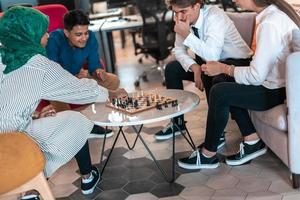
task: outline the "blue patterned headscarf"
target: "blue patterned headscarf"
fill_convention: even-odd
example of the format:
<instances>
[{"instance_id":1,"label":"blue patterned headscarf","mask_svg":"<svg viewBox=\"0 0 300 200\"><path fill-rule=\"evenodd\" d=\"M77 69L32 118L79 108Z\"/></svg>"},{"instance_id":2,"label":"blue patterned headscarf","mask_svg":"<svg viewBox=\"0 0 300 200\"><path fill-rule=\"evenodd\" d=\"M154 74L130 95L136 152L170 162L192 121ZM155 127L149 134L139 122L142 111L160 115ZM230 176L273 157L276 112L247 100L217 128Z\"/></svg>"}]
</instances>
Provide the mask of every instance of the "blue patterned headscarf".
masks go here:
<instances>
[{"instance_id":1,"label":"blue patterned headscarf","mask_svg":"<svg viewBox=\"0 0 300 200\"><path fill-rule=\"evenodd\" d=\"M0 19L0 41L2 44L1 53L2 61L6 66L4 73L6 74L11 72L19 68L25 64L30 58L37 54L46 55L46 51L41 45L41 39L46 32L48 27L49 21L47 16L36 10L32 8L25 7L19 6L8 9Z\"/></svg>"}]
</instances>

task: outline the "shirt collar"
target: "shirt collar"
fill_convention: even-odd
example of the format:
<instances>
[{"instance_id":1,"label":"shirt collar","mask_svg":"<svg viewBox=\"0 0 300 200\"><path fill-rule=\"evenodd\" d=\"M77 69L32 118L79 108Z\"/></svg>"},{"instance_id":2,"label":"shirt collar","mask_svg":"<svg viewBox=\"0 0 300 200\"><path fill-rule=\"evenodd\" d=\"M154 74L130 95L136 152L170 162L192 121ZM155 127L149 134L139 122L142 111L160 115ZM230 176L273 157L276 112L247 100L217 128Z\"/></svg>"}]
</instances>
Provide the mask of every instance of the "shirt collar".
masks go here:
<instances>
[{"instance_id":1,"label":"shirt collar","mask_svg":"<svg viewBox=\"0 0 300 200\"><path fill-rule=\"evenodd\" d=\"M205 4L200 10L198 19L197 20L192 26L198 28L198 29L202 26L204 19L204 13L206 6Z\"/></svg>"}]
</instances>

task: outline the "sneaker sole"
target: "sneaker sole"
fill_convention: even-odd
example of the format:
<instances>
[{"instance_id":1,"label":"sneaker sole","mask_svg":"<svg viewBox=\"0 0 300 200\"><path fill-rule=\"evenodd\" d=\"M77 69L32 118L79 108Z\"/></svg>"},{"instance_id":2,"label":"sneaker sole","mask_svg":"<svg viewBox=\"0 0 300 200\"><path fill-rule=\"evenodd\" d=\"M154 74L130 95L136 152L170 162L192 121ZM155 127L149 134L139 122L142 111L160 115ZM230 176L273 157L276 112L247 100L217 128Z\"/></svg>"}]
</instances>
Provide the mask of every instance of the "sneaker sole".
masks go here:
<instances>
[{"instance_id":1,"label":"sneaker sole","mask_svg":"<svg viewBox=\"0 0 300 200\"><path fill-rule=\"evenodd\" d=\"M89 139L98 138L99 139L103 139L105 136L105 134L98 134L90 133L89 137L87 138ZM114 134L113 132L108 132L110 133L106 133L106 138L112 137Z\"/></svg>"},{"instance_id":2,"label":"sneaker sole","mask_svg":"<svg viewBox=\"0 0 300 200\"><path fill-rule=\"evenodd\" d=\"M183 163L179 161L178 162L178 166L185 169L197 170L198 169L213 169L217 168L220 164L219 162L214 164L207 164L195 165Z\"/></svg>"},{"instance_id":3,"label":"sneaker sole","mask_svg":"<svg viewBox=\"0 0 300 200\"><path fill-rule=\"evenodd\" d=\"M172 138L173 134L169 134L171 135L167 135L159 136L155 135L155 139L158 140L166 140ZM175 134L175 136L181 135L181 132L180 131L176 131ZM182 133L184 134L187 132L183 130Z\"/></svg>"},{"instance_id":4,"label":"sneaker sole","mask_svg":"<svg viewBox=\"0 0 300 200\"><path fill-rule=\"evenodd\" d=\"M81 190L81 192L85 195L87 195L93 193L95 188L100 180L101 176L99 176L99 177L93 188L92 188L88 190Z\"/></svg>"},{"instance_id":5,"label":"sneaker sole","mask_svg":"<svg viewBox=\"0 0 300 200\"><path fill-rule=\"evenodd\" d=\"M246 157L242 159L237 161L233 161L229 160L226 159L226 164L233 166L241 165L245 163L250 161L251 160L264 154L267 152L267 148L265 146L265 148L258 151L254 153L253 153Z\"/></svg>"}]
</instances>

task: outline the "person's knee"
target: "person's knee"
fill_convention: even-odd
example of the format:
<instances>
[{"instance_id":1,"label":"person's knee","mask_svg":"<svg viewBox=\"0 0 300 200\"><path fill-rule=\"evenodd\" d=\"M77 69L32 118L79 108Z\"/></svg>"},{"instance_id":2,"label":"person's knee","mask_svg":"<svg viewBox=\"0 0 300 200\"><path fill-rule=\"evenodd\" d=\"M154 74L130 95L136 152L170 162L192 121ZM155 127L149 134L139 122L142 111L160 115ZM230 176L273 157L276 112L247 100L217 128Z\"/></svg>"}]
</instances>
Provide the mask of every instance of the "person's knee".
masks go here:
<instances>
[{"instance_id":1,"label":"person's knee","mask_svg":"<svg viewBox=\"0 0 300 200\"><path fill-rule=\"evenodd\" d=\"M213 85L211 89L210 90L209 97L210 105L213 104L219 103L224 104L227 102L228 94L226 91L228 86L228 84L226 83L221 83Z\"/></svg>"},{"instance_id":2,"label":"person's knee","mask_svg":"<svg viewBox=\"0 0 300 200\"><path fill-rule=\"evenodd\" d=\"M165 78L168 79L172 77L174 77L175 74L175 77L178 72L178 67L181 67L180 63L177 61L173 61L171 62L166 65L165 72Z\"/></svg>"},{"instance_id":3,"label":"person's knee","mask_svg":"<svg viewBox=\"0 0 300 200\"><path fill-rule=\"evenodd\" d=\"M67 121L72 124L73 123L75 124L88 123L91 121L84 116L84 115L79 112L70 110L66 110L68 111L65 111L58 113L57 114L66 121Z\"/></svg>"}]
</instances>

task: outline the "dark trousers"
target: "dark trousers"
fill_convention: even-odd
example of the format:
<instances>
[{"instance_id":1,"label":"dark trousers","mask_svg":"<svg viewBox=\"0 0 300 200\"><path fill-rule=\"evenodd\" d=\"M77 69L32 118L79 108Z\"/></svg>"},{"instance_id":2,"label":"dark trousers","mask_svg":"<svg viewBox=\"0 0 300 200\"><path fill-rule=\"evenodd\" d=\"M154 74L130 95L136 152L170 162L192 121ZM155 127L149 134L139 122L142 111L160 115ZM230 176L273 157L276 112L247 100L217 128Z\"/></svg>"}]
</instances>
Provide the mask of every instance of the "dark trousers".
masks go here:
<instances>
[{"instance_id":1,"label":"dark trousers","mask_svg":"<svg viewBox=\"0 0 300 200\"><path fill-rule=\"evenodd\" d=\"M283 103L286 97L285 88L273 89L268 89L263 86L244 85L233 82L224 82L215 85L211 88L209 100L209 105L207 118L206 131L206 135L204 145L205 148L210 151L215 152L217 151L218 142L220 137L224 130L228 122L229 112L234 113L234 118L237 123L242 135L244 137L256 132L251 120L249 114L248 110L260 111L264 111L270 109L275 106Z\"/></svg>"},{"instance_id":2,"label":"dark trousers","mask_svg":"<svg viewBox=\"0 0 300 200\"><path fill-rule=\"evenodd\" d=\"M178 61L173 61L169 63L168 63L165 70L165 74L166 88L169 89L183 89L183 80L195 81L194 80L194 73L190 71L186 72ZM222 74L215 76L208 76L203 73L202 72L201 77L205 91L208 104L209 104L209 94L212 86L217 83L224 82L234 82L234 78L226 75ZM238 66L249 66L251 59L247 58L249 59L227 59L223 61L219 61L226 64L228 64ZM184 125L184 117L182 114L181 116L174 118L174 122L179 125L179 126ZM197 62L200 66L206 62L200 59L202 58L198 58Z\"/></svg>"},{"instance_id":3,"label":"dark trousers","mask_svg":"<svg viewBox=\"0 0 300 200\"><path fill-rule=\"evenodd\" d=\"M80 174L82 175L86 175L90 173L92 169L92 165L90 156L88 140L83 147L81 149L75 156L75 158L79 167Z\"/></svg>"}]
</instances>

